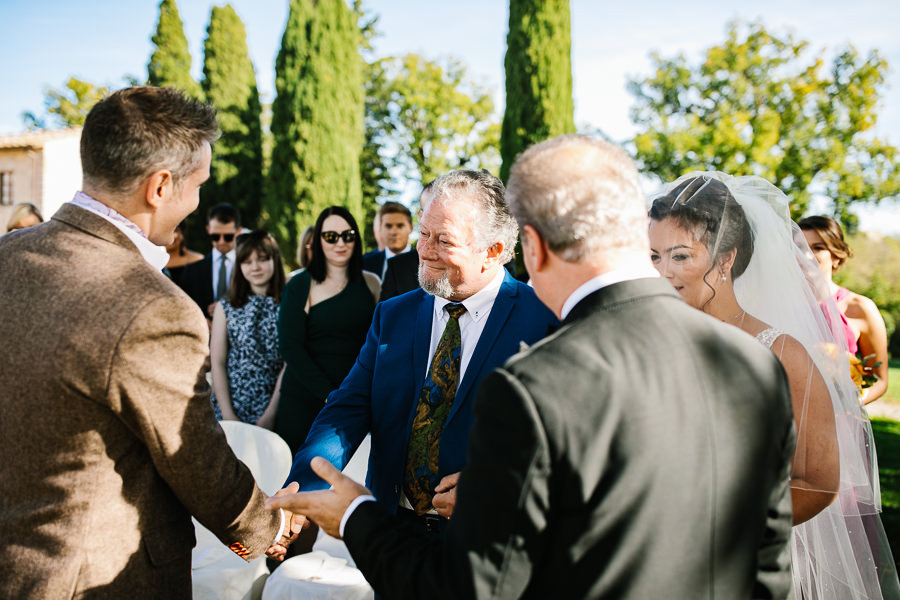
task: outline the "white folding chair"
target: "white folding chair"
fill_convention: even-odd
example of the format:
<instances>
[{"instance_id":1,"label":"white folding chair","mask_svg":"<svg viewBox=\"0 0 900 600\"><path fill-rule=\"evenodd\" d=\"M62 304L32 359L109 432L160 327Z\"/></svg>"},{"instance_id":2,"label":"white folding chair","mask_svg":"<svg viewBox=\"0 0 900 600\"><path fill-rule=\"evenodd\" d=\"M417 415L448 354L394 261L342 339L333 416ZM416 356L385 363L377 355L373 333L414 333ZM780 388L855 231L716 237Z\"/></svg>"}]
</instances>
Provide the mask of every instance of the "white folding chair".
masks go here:
<instances>
[{"instance_id":1,"label":"white folding chair","mask_svg":"<svg viewBox=\"0 0 900 600\"><path fill-rule=\"evenodd\" d=\"M248 564L226 547L207 529L194 519L197 542L192 554L193 599L198 600L258 600L269 573L264 556ZM280 436L263 428L235 421L222 421L221 424L229 444L235 454L250 470L262 490L270 495L281 488L290 470L293 459L288 445Z\"/></svg>"},{"instance_id":2,"label":"white folding chair","mask_svg":"<svg viewBox=\"0 0 900 600\"><path fill-rule=\"evenodd\" d=\"M374 600L374 592L355 564L343 541L333 538L320 530L312 552L287 559L266 581L261 600ZM344 474L359 482L364 483L367 471L371 439L367 436L343 471Z\"/></svg>"}]
</instances>

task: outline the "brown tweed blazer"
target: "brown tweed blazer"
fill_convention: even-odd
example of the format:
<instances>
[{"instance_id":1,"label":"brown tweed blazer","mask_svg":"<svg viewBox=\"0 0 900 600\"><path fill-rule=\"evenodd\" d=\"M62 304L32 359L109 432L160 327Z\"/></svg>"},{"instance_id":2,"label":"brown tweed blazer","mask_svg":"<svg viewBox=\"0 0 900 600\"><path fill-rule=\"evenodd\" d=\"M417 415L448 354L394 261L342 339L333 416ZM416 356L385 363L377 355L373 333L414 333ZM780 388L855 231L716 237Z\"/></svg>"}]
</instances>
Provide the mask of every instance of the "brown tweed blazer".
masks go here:
<instances>
[{"instance_id":1,"label":"brown tweed blazer","mask_svg":"<svg viewBox=\"0 0 900 600\"><path fill-rule=\"evenodd\" d=\"M208 328L200 309L174 284L144 261L133 243L105 219L67 203L48 223L0 237L0 558L0 598L191 598L190 560L194 539L191 514L248 561L262 554L277 534L280 516L263 508L264 493L259 490L248 470L231 451L211 409L205 373L208 367Z\"/></svg>"}]
</instances>

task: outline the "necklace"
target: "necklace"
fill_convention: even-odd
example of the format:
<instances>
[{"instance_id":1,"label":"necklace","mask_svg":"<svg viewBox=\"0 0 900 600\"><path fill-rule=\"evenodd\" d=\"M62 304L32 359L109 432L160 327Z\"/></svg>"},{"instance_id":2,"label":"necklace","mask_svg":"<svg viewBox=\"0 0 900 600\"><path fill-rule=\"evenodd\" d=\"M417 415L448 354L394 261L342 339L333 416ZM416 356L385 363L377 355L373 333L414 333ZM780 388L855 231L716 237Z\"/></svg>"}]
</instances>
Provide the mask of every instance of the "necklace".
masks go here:
<instances>
[{"instance_id":1,"label":"necklace","mask_svg":"<svg viewBox=\"0 0 900 600\"><path fill-rule=\"evenodd\" d=\"M726 321L723 321L729 324L733 324L736 319L741 316L746 314L744 310L742 308L742 310Z\"/></svg>"}]
</instances>

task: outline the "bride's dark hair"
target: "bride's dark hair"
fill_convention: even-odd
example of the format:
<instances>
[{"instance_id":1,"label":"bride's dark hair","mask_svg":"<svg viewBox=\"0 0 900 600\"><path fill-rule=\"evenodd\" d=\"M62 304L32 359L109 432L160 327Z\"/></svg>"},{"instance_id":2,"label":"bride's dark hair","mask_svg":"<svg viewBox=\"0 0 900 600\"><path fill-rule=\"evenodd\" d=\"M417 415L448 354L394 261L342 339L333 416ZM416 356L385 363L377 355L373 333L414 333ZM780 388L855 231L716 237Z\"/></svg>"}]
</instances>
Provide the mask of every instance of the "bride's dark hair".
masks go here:
<instances>
[{"instance_id":1,"label":"bride's dark hair","mask_svg":"<svg viewBox=\"0 0 900 600\"><path fill-rule=\"evenodd\" d=\"M754 248L752 231L743 210L724 183L716 179L700 176L685 181L666 194L653 200L649 213L651 219L661 221L667 218L674 218L680 227L690 231L701 230L700 240L706 248L711 258L710 272L715 269L720 256L736 249L736 255L730 271L733 280L743 274L752 257Z\"/></svg>"}]
</instances>

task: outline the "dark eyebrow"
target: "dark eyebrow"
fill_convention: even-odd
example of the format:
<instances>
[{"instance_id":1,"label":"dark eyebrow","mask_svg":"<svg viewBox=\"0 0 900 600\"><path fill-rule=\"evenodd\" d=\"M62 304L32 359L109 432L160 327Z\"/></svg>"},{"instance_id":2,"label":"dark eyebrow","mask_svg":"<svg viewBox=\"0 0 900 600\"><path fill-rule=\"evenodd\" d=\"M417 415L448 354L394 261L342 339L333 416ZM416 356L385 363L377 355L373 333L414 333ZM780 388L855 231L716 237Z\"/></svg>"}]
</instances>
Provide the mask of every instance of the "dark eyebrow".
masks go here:
<instances>
[{"instance_id":1,"label":"dark eyebrow","mask_svg":"<svg viewBox=\"0 0 900 600\"><path fill-rule=\"evenodd\" d=\"M684 245L679 244L666 249L661 253L669 253L673 251L674 250L680 249L682 248L690 250L692 248L691 247ZM659 253L659 252L652 248L651 247L651 251Z\"/></svg>"}]
</instances>

